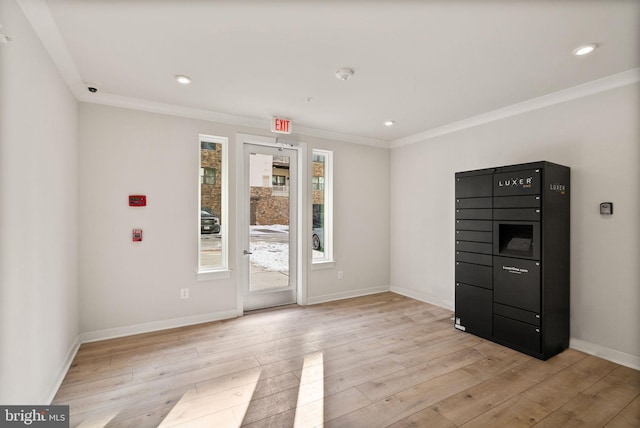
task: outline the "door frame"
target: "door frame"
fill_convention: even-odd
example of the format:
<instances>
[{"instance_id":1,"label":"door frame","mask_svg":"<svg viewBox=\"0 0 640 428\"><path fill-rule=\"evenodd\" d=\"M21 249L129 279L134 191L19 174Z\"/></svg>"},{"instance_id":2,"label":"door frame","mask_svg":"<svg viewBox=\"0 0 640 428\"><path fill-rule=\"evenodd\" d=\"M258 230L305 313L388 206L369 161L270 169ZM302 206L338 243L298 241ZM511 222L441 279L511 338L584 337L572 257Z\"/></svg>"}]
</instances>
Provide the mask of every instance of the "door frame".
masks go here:
<instances>
[{"instance_id":1,"label":"door frame","mask_svg":"<svg viewBox=\"0 0 640 428\"><path fill-rule=\"evenodd\" d=\"M245 173L244 158L244 150L245 144L260 145L278 148L284 146L288 149L297 150L297 194L296 220L297 224L296 249L293 259L296 264L296 303L301 306L307 303L307 288L308 266L307 260L311 254L308 248L311 244L309 233L303 232L310 229L308 202L309 194L306 190L310 182L307 178L308 164L306 143L292 140L250 134L236 133L236 205L237 221L235 245L236 267L238 274L236 278L236 290L237 294L236 311L238 316L242 316L244 312L244 285L249 281L250 267L246 269L245 256L243 252L245 243L249 241L249 228L244 226L249 225L250 215L250 207L244 201L245 189L248 184L248 173Z\"/></svg>"}]
</instances>

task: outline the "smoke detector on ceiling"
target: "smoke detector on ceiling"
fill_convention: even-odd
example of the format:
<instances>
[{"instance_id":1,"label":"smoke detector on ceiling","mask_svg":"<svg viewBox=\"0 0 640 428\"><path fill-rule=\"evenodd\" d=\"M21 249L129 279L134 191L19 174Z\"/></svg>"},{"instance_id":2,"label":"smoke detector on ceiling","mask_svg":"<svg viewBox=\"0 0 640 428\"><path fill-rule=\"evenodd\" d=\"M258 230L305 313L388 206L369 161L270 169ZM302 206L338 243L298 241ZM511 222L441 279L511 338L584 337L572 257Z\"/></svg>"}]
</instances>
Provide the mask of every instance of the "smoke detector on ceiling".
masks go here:
<instances>
[{"instance_id":1,"label":"smoke detector on ceiling","mask_svg":"<svg viewBox=\"0 0 640 428\"><path fill-rule=\"evenodd\" d=\"M344 81L350 79L354 74L354 70L350 68L341 68L337 70L336 75L337 78Z\"/></svg>"}]
</instances>

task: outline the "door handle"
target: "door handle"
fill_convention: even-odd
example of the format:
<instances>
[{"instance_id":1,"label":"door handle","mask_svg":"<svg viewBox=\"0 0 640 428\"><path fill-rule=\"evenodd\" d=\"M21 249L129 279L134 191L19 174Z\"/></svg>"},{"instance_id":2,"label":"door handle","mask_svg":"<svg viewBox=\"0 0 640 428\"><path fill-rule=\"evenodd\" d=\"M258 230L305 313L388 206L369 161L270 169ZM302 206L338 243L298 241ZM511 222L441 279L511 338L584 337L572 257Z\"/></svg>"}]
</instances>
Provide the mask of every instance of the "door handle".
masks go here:
<instances>
[{"instance_id":1,"label":"door handle","mask_svg":"<svg viewBox=\"0 0 640 428\"><path fill-rule=\"evenodd\" d=\"M250 255L253 253L247 250L243 250L243 255Z\"/></svg>"}]
</instances>

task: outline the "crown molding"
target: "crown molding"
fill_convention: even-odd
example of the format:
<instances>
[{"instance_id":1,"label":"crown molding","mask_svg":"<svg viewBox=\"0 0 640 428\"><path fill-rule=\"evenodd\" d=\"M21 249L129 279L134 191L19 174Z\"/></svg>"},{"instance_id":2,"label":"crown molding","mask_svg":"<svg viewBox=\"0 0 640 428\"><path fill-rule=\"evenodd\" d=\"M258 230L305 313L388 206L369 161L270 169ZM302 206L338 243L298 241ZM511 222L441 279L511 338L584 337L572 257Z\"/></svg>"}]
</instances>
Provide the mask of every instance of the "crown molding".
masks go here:
<instances>
[{"instance_id":1,"label":"crown molding","mask_svg":"<svg viewBox=\"0 0 640 428\"><path fill-rule=\"evenodd\" d=\"M51 14L50 10L45 0L17 0L17 2L53 61L60 72L62 77L73 94L78 99L86 89L70 53Z\"/></svg>"},{"instance_id":2,"label":"crown molding","mask_svg":"<svg viewBox=\"0 0 640 428\"><path fill-rule=\"evenodd\" d=\"M224 124L248 127L270 132L270 119L263 119L247 117L182 106L139 99L101 92L91 94L84 90L77 100L84 102L137 110L155 113L208 121ZM388 149L390 145L388 141L307 127L296 125L294 121L294 134L300 137L307 136L322 138L339 141Z\"/></svg>"},{"instance_id":3,"label":"crown molding","mask_svg":"<svg viewBox=\"0 0 640 428\"><path fill-rule=\"evenodd\" d=\"M392 149L429 140L437 137L480 125L525 113L557 104L592 95L609 90L636 83L640 81L640 67L599 79L515 104L465 119L392 141L389 146Z\"/></svg>"},{"instance_id":4,"label":"crown molding","mask_svg":"<svg viewBox=\"0 0 640 428\"><path fill-rule=\"evenodd\" d=\"M74 96L80 101L145 111L261 129L270 129L269 119L252 118L127 97L105 93L89 94L45 0L17 0L25 15L51 57ZM384 140L295 125L296 135L315 137L383 148L392 149L429 140L444 135L561 103L639 82L640 78L640 67L619 73L515 104L398 139L391 142Z\"/></svg>"},{"instance_id":5,"label":"crown molding","mask_svg":"<svg viewBox=\"0 0 640 428\"><path fill-rule=\"evenodd\" d=\"M253 118L163 103L100 92L93 94L89 93L55 22L48 6L46 0L16 0L55 64L67 85L78 101L107 105L183 117L256 128L270 131L270 118ZM296 134L384 148L389 149L389 142L384 140L301 126L294 123Z\"/></svg>"},{"instance_id":6,"label":"crown molding","mask_svg":"<svg viewBox=\"0 0 640 428\"><path fill-rule=\"evenodd\" d=\"M187 118L237 125L259 128L267 128L269 125L269 120L265 119L257 119L199 109L166 103L157 102L107 93L101 92L91 93L82 94L78 100L83 102L143 111Z\"/></svg>"},{"instance_id":7,"label":"crown molding","mask_svg":"<svg viewBox=\"0 0 640 428\"><path fill-rule=\"evenodd\" d=\"M297 135L310 136L382 148L392 149L429 140L441 136L521 114L639 82L640 78L640 68L636 68L592 81L475 116L389 142L383 140L300 126L295 127ZM183 117L261 129L270 129L269 119L259 119L240 116L139 99L104 93L92 94L85 92L83 83L80 95L75 95L80 101Z\"/></svg>"}]
</instances>

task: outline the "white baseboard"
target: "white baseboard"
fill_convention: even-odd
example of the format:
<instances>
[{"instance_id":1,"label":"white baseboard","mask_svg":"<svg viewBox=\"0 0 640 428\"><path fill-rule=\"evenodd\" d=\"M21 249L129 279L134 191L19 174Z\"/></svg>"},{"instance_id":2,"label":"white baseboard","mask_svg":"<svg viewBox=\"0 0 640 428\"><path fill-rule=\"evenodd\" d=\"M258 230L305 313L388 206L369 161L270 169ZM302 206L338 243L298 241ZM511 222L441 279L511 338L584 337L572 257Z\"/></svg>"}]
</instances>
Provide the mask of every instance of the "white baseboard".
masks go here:
<instances>
[{"instance_id":1,"label":"white baseboard","mask_svg":"<svg viewBox=\"0 0 640 428\"><path fill-rule=\"evenodd\" d=\"M64 379L78 351L81 344L91 342L185 326L233 318L237 317L237 310L227 311L172 319L121 327L93 331L80 334L70 349L49 392L44 395L42 403L51 403ZM454 305L450 302L439 299L429 294L400 287L390 287L382 286L312 297L307 299L307 304L315 304L379 293L389 291L454 311ZM570 347L574 349L640 371L640 357L574 338L570 338Z\"/></svg>"},{"instance_id":2,"label":"white baseboard","mask_svg":"<svg viewBox=\"0 0 640 428\"><path fill-rule=\"evenodd\" d=\"M49 391L43 397L40 403L46 403L50 404L53 400L69 369L74 359L81 344L80 337L79 335L69 350L60 368L53 384Z\"/></svg>"},{"instance_id":3,"label":"white baseboard","mask_svg":"<svg viewBox=\"0 0 640 428\"><path fill-rule=\"evenodd\" d=\"M38 402L50 404L53 400L69 369L81 345L85 343L144 333L185 326L232 318L237 316L237 310L229 311L178 318L134 325L94 331L82 333L76 338L75 342L70 348L50 390L44 394L43 399Z\"/></svg>"},{"instance_id":4,"label":"white baseboard","mask_svg":"<svg viewBox=\"0 0 640 428\"><path fill-rule=\"evenodd\" d=\"M570 348L592 355L596 356L621 365L640 371L640 357L622 352L596 344L574 338L570 338ZM444 301L426 293L419 292L414 290L398 287L391 286L390 291L418 300L438 306L451 310L455 310L455 305L451 302Z\"/></svg>"},{"instance_id":5,"label":"white baseboard","mask_svg":"<svg viewBox=\"0 0 640 428\"><path fill-rule=\"evenodd\" d=\"M570 348L592 355L596 356L621 365L637 370L640 370L640 357L622 352L596 344L581 340L580 339L570 338Z\"/></svg>"},{"instance_id":6,"label":"white baseboard","mask_svg":"<svg viewBox=\"0 0 640 428\"><path fill-rule=\"evenodd\" d=\"M80 334L80 343L86 343L127 336L192 325L238 317L236 309L228 311L197 315L185 317L157 321L127 326L85 332Z\"/></svg>"},{"instance_id":7,"label":"white baseboard","mask_svg":"<svg viewBox=\"0 0 640 428\"><path fill-rule=\"evenodd\" d=\"M408 297L431 304L454 311L454 303L450 301L446 301L438 298L430 294L421 292L415 290L399 287L391 286L390 291Z\"/></svg>"},{"instance_id":8,"label":"white baseboard","mask_svg":"<svg viewBox=\"0 0 640 428\"><path fill-rule=\"evenodd\" d=\"M358 297L390 291L388 286L381 286L379 287L375 287L355 290L351 291L336 293L328 294L317 296L307 298L307 304L310 305L345 299L349 298Z\"/></svg>"}]
</instances>

